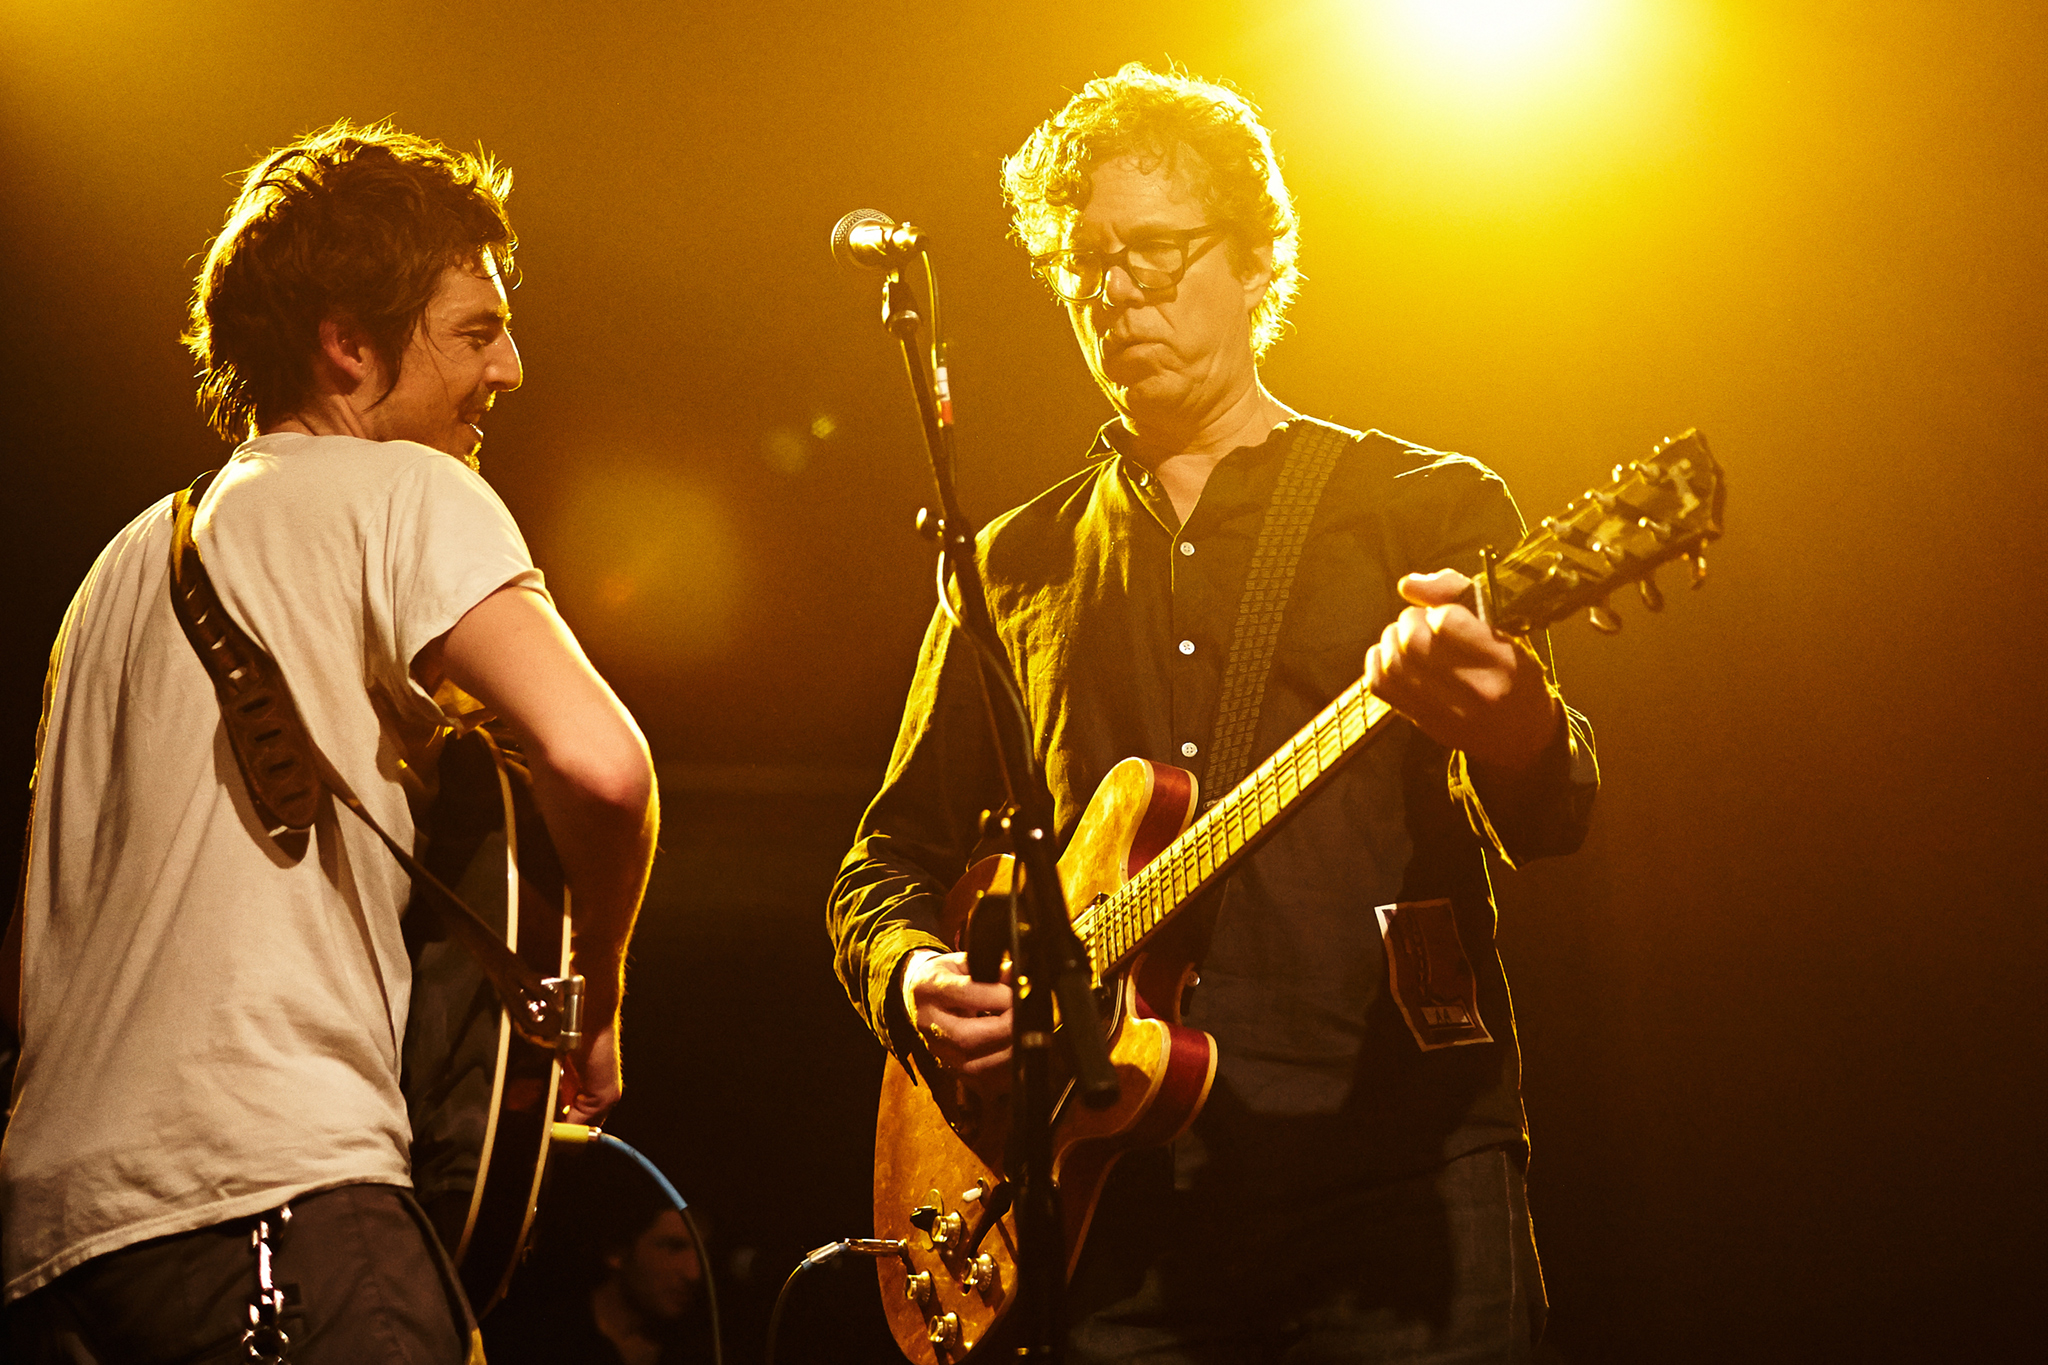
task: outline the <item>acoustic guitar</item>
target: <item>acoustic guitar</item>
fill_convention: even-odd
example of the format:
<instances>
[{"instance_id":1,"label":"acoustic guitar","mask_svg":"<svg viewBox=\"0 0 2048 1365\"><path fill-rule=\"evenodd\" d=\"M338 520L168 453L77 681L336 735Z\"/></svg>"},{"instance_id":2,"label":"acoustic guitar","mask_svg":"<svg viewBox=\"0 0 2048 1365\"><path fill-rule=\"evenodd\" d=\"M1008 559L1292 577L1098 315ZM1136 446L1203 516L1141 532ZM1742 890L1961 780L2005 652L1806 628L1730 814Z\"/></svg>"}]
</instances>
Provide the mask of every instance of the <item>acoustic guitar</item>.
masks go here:
<instances>
[{"instance_id":1,"label":"acoustic guitar","mask_svg":"<svg viewBox=\"0 0 2048 1365\"><path fill-rule=\"evenodd\" d=\"M560 1080L559 1055L516 1031L475 958L447 934L446 919L420 900L434 893L420 888L403 924L415 971L401 1078L411 1121L414 1190L449 1253L479 1319L502 1299L530 1236L547 1160ZM531 969L546 979L568 975L569 890L531 794L531 778L509 733L490 723L445 744L424 863L477 911Z\"/></svg>"},{"instance_id":2,"label":"acoustic guitar","mask_svg":"<svg viewBox=\"0 0 2048 1365\"><path fill-rule=\"evenodd\" d=\"M1053 1115L1054 1179L1063 1212L1068 1274L1072 1274L1107 1174L1123 1151L1172 1140L1199 1114L1215 1075L1216 1047L1210 1035L1180 1024L1179 1001L1195 965L1156 936L1175 915L1219 881L1379 733L1393 712L1358 680L1206 811L1193 773L1137 758L1121 761L1100 783L1057 865L1062 894L1107 1005L1109 1052L1121 1082L1121 1100L1105 1112L1086 1108L1067 1081ZM922 1086L892 1059L885 1066L876 1138L874 1198L875 1236L902 1242L902 1254L877 1260L884 1308L897 1345L917 1365L947 1365L970 1357L1012 1306L1017 1248L1005 1159L1011 1124L1007 1094L987 1095L942 1072ZM1504 634L1525 635L1583 608L1605 633L1620 628L1605 600L1616 587L1637 582L1646 607L1662 608L1652 571L1681 555L1690 560L1695 587L1704 577L1703 546L1721 534L1725 491L1720 468L1696 430L1657 445L1650 458L1614 468L1612 481L1545 519L1505 556L1488 559L1466 605ZM1010 895L1018 878L1008 854L978 862L951 890L942 915L942 934L963 949L979 906Z\"/></svg>"}]
</instances>

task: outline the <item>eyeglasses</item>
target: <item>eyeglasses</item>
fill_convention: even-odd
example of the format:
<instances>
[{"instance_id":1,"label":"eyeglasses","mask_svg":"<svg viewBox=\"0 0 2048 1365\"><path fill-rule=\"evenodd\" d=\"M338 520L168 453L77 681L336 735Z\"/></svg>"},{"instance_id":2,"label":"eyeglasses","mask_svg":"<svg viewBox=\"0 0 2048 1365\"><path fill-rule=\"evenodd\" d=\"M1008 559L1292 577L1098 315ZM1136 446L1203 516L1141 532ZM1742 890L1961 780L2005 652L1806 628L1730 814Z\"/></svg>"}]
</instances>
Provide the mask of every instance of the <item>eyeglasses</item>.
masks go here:
<instances>
[{"instance_id":1,"label":"eyeglasses","mask_svg":"<svg viewBox=\"0 0 2048 1365\"><path fill-rule=\"evenodd\" d=\"M1043 272L1057 295L1070 302L1082 303L1094 300L1105 291L1109 269L1122 266L1138 289L1155 293L1177 285L1193 262L1208 250L1207 246L1191 250L1195 243L1222 236L1230 230L1222 226L1207 226L1193 229L1162 232L1110 255L1086 251L1057 251L1034 257L1033 265Z\"/></svg>"}]
</instances>

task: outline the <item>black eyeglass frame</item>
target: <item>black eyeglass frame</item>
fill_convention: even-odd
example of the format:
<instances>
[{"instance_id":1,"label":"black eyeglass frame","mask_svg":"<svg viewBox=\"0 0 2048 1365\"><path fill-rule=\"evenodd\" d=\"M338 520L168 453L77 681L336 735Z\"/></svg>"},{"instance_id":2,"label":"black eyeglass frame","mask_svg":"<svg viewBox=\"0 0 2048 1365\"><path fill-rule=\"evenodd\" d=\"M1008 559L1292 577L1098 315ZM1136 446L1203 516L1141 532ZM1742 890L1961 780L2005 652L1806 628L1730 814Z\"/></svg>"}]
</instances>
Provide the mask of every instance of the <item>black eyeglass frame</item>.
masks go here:
<instances>
[{"instance_id":1,"label":"black eyeglass frame","mask_svg":"<svg viewBox=\"0 0 2048 1365\"><path fill-rule=\"evenodd\" d=\"M1194 243L1205 238L1219 238L1232 231L1228 225L1207 225L1197 228L1157 232L1112 254L1063 250L1032 257L1032 265L1046 276L1048 284L1062 300L1073 303L1088 303L1101 296L1106 289L1109 271L1121 266L1137 288L1150 294L1176 287L1187 271L1209 248L1190 250ZM1060 261L1084 257L1099 258L1097 282L1093 289L1077 297L1062 291L1056 280ZM1147 267L1133 267L1128 259L1132 251L1153 248L1168 242L1178 246L1182 258L1179 267L1170 271ZM1158 280L1150 284L1140 275ZM1075 269L1069 272L1081 276L1081 270Z\"/></svg>"}]
</instances>

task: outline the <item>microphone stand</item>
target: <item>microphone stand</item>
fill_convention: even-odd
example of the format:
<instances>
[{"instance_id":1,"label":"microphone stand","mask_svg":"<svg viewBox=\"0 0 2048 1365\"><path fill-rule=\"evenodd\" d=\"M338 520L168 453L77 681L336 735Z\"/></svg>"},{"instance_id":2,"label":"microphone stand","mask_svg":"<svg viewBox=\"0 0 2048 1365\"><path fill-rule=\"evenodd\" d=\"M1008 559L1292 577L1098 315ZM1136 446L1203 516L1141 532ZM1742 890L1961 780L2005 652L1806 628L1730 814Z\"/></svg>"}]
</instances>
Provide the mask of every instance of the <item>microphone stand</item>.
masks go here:
<instances>
[{"instance_id":1,"label":"microphone stand","mask_svg":"<svg viewBox=\"0 0 2048 1365\"><path fill-rule=\"evenodd\" d=\"M932 300L934 376L914 343L922 321L909 285L891 268L884 284L884 327L899 340L922 421L941 514L936 526L921 512L919 530L936 535L942 550L939 590L945 608L948 570L958 585L960 602L955 624L974 647L998 754L1009 784L1012 810L1000 820L1022 877L1009 896L1013 1010L1012 1127L1006 1165L1020 1189L1014 1204L1019 1242L1017 1315L1024 1335L1015 1357L1032 1363L1064 1360L1066 1250L1060 1202L1052 1180L1053 1042L1060 1039L1083 1102L1093 1109L1113 1106L1120 1092L1093 993L1093 973L1086 949L1072 929L1056 870L1052 805L1045 777L1037 763L1030 722L991 618L975 555L977 532L956 500L952 413L937 320L936 281L927 255L925 265ZM968 957L975 980L999 979L999 957L978 934ZM1055 1000L1064 1026L1055 1030Z\"/></svg>"}]
</instances>

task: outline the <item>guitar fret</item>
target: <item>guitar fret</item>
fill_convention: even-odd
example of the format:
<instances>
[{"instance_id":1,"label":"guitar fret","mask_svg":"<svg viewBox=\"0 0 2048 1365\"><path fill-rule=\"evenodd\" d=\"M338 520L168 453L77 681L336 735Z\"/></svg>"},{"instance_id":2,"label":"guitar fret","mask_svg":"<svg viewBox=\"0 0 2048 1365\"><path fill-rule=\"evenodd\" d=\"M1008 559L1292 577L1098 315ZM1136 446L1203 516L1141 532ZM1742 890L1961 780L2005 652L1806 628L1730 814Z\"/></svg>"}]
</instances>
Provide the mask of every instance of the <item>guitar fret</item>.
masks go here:
<instances>
[{"instance_id":1,"label":"guitar fret","mask_svg":"<svg viewBox=\"0 0 2048 1365\"><path fill-rule=\"evenodd\" d=\"M1275 774L1275 788L1278 804L1283 806L1300 793L1299 776L1291 746L1283 746L1276 757L1279 761Z\"/></svg>"},{"instance_id":2,"label":"guitar fret","mask_svg":"<svg viewBox=\"0 0 2048 1365\"><path fill-rule=\"evenodd\" d=\"M1076 920L1093 961L1103 968L1129 954L1147 934L1207 887L1226 864L1251 844L1370 732L1387 710L1359 681L1339 695L1306 726L1196 820L1154 860L1114 894Z\"/></svg>"},{"instance_id":3,"label":"guitar fret","mask_svg":"<svg viewBox=\"0 0 2048 1365\"><path fill-rule=\"evenodd\" d=\"M1297 792L1308 789L1320 775L1322 770L1312 730L1305 743L1293 744L1293 761Z\"/></svg>"},{"instance_id":4,"label":"guitar fret","mask_svg":"<svg viewBox=\"0 0 2048 1365\"><path fill-rule=\"evenodd\" d=\"M1337 706L1326 709L1319 717L1317 724L1317 754L1321 768L1328 769L1342 752L1341 714Z\"/></svg>"}]
</instances>

